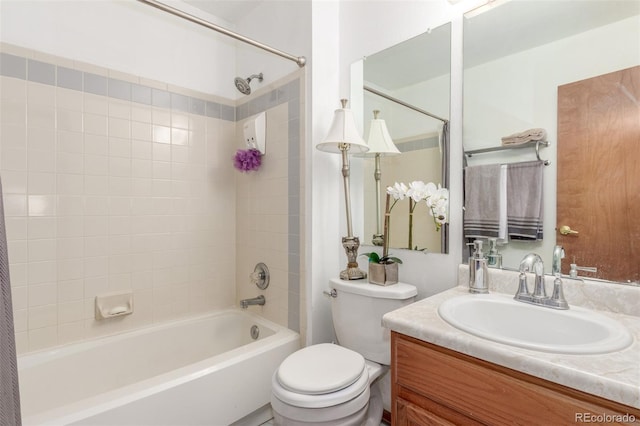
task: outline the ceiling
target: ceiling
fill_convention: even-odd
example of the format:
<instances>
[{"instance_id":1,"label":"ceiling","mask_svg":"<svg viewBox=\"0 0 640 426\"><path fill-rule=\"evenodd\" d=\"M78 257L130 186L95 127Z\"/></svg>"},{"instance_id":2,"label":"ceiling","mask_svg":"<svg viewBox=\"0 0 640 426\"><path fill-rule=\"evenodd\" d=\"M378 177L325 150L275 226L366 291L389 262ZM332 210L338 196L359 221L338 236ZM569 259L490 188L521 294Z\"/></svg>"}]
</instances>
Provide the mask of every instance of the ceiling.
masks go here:
<instances>
[{"instance_id":1,"label":"ceiling","mask_svg":"<svg viewBox=\"0 0 640 426\"><path fill-rule=\"evenodd\" d=\"M203 11L220 18L228 22L235 24L248 13L265 0L182 0L186 3Z\"/></svg>"}]
</instances>

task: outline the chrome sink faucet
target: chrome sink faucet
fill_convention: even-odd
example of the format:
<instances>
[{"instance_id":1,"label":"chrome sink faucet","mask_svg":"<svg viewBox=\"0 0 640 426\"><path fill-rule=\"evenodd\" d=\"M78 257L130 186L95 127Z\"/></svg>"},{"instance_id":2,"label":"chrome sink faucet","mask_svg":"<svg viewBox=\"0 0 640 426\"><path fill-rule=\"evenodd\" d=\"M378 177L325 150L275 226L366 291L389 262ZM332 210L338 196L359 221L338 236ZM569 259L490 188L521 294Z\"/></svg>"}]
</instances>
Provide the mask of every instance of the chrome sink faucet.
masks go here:
<instances>
[{"instance_id":1,"label":"chrome sink faucet","mask_svg":"<svg viewBox=\"0 0 640 426\"><path fill-rule=\"evenodd\" d=\"M524 257L519 266L520 275L519 278L519 288L516 297L517 299L519 295L525 299L531 298L534 299L541 299L546 298L546 290L544 284L544 279L543 275L544 271L544 265L540 256L534 253L529 253ZM530 295L528 288L526 276L525 272L535 272L534 292ZM524 298L525 294L529 298Z\"/></svg>"},{"instance_id":2,"label":"chrome sink faucet","mask_svg":"<svg viewBox=\"0 0 640 426\"><path fill-rule=\"evenodd\" d=\"M248 299L241 299L240 304L242 309L246 309L251 305L258 305L262 306L265 305L265 296L261 295L254 298Z\"/></svg>"},{"instance_id":3,"label":"chrome sink faucet","mask_svg":"<svg viewBox=\"0 0 640 426\"><path fill-rule=\"evenodd\" d=\"M568 305L564 297L562 289L562 282L560 276L560 259L563 257L564 251L559 245L554 249L553 270L555 277L553 293L551 297L547 297L544 280L544 267L543 262L540 256L534 253L530 253L525 256L521 262L519 268L520 273L519 278L519 285L514 299L522 302L558 309L569 309ZM535 276L534 289L533 294L529 292L527 281L526 272L534 272Z\"/></svg>"}]
</instances>

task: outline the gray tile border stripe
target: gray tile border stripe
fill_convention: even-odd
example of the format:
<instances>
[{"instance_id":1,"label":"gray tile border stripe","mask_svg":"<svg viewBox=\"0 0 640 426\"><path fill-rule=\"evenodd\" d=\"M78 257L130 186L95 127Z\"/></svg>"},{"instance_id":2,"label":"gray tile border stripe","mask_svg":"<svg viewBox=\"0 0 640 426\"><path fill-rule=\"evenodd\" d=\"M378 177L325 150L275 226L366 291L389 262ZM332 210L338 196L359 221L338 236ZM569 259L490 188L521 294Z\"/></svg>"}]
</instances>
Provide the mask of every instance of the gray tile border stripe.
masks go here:
<instances>
[{"instance_id":1,"label":"gray tile border stripe","mask_svg":"<svg viewBox=\"0 0 640 426\"><path fill-rule=\"evenodd\" d=\"M142 104L181 111L203 116L222 119L228 121L239 121L286 102L293 102L288 112L294 114L289 118L297 118L299 114L300 90L298 78L235 107L133 83L73 69L6 53L0 51L0 75L84 92ZM300 139L296 133L295 138Z\"/></svg>"},{"instance_id":2,"label":"gray tile border stripe","mask_svg":"<svg viewBox=\"0 0 640 426\"><path fill-rule=\"evenodd\" d=\"M137 84L127 81L103 76L88 72L84 72L66 67L10 54L0 51L0 75L83 92L148 105L181 111L203 116L222 119L228 121L237 121L235 108L231 106Z\"/></svg>"},{"instance_id":3,"label":"gray tile border stripe","mask_svg":"<svg viewBox=\"0 0 640 426\"><path fill-rule=\"evenodd\" d=\"M108 81L106 77L90 73L84 72L84 82L83 91L89 93L101 96L108 96Z\"/></svg>"},{"instance_id":4,"label":"gray tile border stripe","mask_svg":"<svg viewBox=\"0 0 640 426\"><path fill-rule=\"evenodd\" d=\"M132 84L132 101L138 103L146 105L151 105L152 99L152 91L150 87L143 86L138 84Z\"/></svg>"},{"instance_id":5,"label":"gray tile border stripe","mask_svg":"<svg viewBox=\"0 0 640 426\"><path fill-rule=\"evenodd\" d=\"M109 78L108 83L108 90L109 96L118 99L128 101L132 101L132 94L131 83L125 81Z\"/></svg>"},{"instance_id":6,"label":"gray tile border stripe","mask_svg":"<svg viewBox=\"0 0 640 426\"><path fill-rule=\"evenodd\" d=\"M300 79L298 78L274 91L278 101L288 103L288 163L288 247L288 316L287 320L288 328L300 333L300 260L301 256L300 231L300 139L300 115L299 111L300 105Z\"/></svg>"},{"instance_id":7,"label":"gray tile border stripe","mask_svg":"<svg viewBox=\"0 0 640 426\"><path fill-rule=\"evenodd\" d=\"M26 73L27 67L26 62L26 58L24 58L6 53L0 53L0 75L17 78L21 79L26 80Z\"/></svg>"},{"instance_id":8,"label":"gray tile border stripe","mask_svg":"<svg viewBox=\"0 0 640 426\"><path fill-rule=\"evenodd\" d=\"M58 87L61 87L73 90L82 91L83 85L83 73L77 70L58 66L57 71L57 78L56 82Z\"/></svg>"},{"instance_id":9,"label":"gray tile border stripe","mask_svg":"<svg viewBox=\"0 0 640 426\"><path fill-rule=\"evenodd\" d=\"M408 141L400 142L396 142L397 147L400 152L408 152L431 148L439 147L439 138L436 136L430 136L428 137L423 137Z\"/></svg>"},{"instance_id":10,"label":"gray tile border stripe","mask_svg":"<svg viewBox=\"0 0 640 426\"><path fill-rule=\"evenodd\" d=\"M49 85L55 85L56 77L56 68L54 65L31 59L27 59L27 79L31 81Z\"/></svg>"}]
</instances>

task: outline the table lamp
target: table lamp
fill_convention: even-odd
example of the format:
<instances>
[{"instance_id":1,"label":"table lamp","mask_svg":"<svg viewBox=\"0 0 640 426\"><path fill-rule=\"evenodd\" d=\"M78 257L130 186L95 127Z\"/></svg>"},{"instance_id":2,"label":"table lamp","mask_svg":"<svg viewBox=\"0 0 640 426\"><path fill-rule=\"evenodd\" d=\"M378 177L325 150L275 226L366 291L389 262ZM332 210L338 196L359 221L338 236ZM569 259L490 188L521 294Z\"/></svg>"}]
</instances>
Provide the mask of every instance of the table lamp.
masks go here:
<instances>
[{"instance_id":1,"label":"table lamp","mask_svg":"<svg viewBox=\"0 0 640 426\"><path fill-rule=\"evenodd\" d=\"M366 272L359 269L357 261L357 254L359 246L359 239L353 235L351 213L351 207L349 177L350 171L348 153L363 153L368 151L369 147L358 133L352 111L346 107L348 101L345 99L341 99L342 108L336 110L334 116L332 124L328 134L324 140L316 145L316 148L325 152L341 154L342 158L342 172L344 189L347 225L347 236L342 238L342 242L347 256L348 261L347 268L340 273L340 278L344 280L352 280L363 279L367 276Z\"/></svg>"}]
</instances>

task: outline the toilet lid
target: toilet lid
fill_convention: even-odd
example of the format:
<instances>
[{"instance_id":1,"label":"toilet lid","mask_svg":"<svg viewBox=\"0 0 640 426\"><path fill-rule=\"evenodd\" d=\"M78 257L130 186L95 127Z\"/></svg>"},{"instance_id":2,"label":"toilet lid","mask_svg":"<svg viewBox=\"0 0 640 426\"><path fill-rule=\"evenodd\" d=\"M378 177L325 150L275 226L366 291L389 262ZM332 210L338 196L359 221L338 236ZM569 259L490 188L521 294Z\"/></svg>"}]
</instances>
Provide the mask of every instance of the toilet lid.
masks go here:
<instances>
[{"instance_id":1,"label":"toilet lid","mask_svg":"<svg viewBox=\"0 0 640 426\"><path fill-rule=\"evenodd\" d=\"M308 346L288 356L282 363L277 372L277 379L282 387L292 392L309 395L315 395L331 393L347 387L357 381L363 374L366 368L364 357L358 353L349 349L333 344L326 343Z\"/></svg>"}]
</instances>

